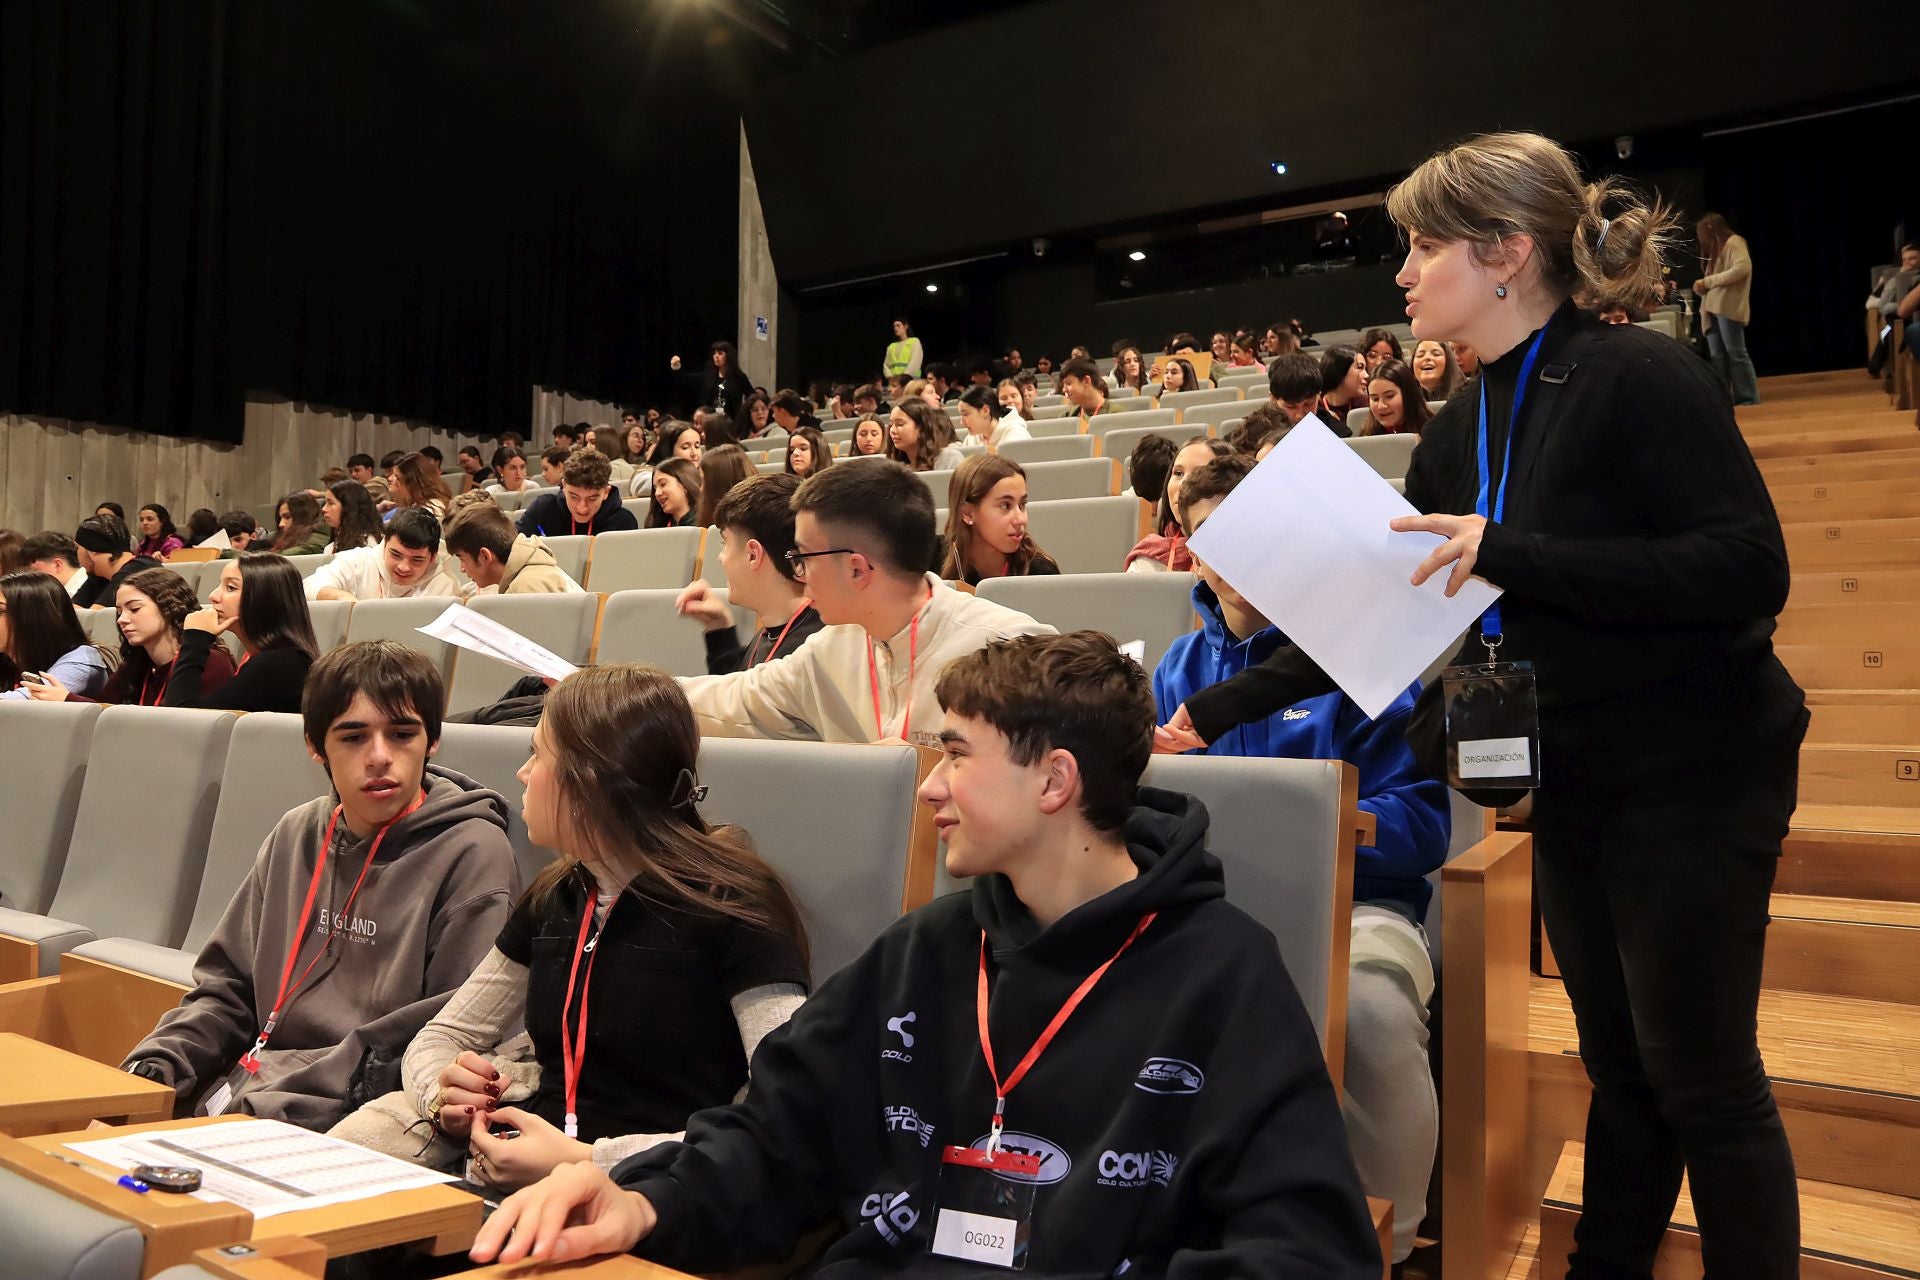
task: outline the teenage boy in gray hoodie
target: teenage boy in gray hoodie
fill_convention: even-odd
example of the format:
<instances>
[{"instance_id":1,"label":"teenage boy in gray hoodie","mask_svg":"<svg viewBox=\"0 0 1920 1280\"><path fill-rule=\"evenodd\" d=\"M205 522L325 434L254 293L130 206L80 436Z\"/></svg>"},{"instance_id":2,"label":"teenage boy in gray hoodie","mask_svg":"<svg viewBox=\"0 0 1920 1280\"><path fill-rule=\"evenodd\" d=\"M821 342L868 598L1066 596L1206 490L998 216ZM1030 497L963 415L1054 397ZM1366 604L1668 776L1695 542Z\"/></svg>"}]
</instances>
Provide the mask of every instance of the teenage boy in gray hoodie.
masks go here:
<instances>
[{"instance_id":1,"label":"teenage boy in gray hoodie","mask_svg":"<svg viewBox=\"0 0 1920 1280\"><path fill-rule=\"evenodd\" d=\"M303 720L309 751L327 770L337 794L294 808L277 824L197 960L194 989L126 1059L125 1070L175 1087L181 1115L240 1112L324 1131L360 1104L399 1087L400 1060L409 1042L470 974L499 932L521 887L503 798L462 775L427 762L437 749L446 694L438 671L423 655L390 640L339 647L314 664L304 691Z\"/></svg>"}]
</instances>

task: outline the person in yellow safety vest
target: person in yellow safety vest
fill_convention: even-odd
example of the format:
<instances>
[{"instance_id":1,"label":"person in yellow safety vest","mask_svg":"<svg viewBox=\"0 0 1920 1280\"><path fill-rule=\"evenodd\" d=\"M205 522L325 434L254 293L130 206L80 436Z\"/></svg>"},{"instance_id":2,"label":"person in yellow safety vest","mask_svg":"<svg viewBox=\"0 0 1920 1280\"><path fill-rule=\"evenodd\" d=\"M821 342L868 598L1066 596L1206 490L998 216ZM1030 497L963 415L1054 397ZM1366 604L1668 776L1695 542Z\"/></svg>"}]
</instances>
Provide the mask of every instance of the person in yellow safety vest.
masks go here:
<instances>
[{"instance_id":1,"label":"person in yellow safety vest","mask_svg":"<svg viewBox=\"0 0 1920 1280\"><path fill-rule=\"evenodd\" d=\"M919 338L912 336L910 327L904 319L894 319L893 324L894 341L889 344L886 350L883 371L883 377L903 376L913 378L920 376L924 355Z\"/></svg>"}]
</instances>

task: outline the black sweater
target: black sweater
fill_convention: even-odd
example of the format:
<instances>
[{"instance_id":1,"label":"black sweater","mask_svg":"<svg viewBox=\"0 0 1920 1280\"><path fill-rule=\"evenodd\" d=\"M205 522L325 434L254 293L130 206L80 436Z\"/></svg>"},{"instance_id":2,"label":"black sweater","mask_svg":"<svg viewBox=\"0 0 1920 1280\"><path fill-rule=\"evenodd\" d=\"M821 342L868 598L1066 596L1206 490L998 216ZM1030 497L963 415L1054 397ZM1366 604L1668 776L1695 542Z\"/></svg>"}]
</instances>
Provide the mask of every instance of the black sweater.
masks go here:
<instances>
[{"instance_id":1,"label":"black sweater","mask_svg":"<svg viewBox=\"0 0 1920 1280\"><path fill-rule=\"evenodd\" d=\"M990 1023L998 1063L1009 1072L1078 984L1112 954L1146 911L1160 915L1106 974L1008 1099L1006 1145L1041 1157L1027 1276L1106 1279L1124 1264L1131 1277L1379 1277L1380 1257L1316 1036L1267 930L1225 902L1220 863L1205 850L1206 809L1189 797L1142 787L1126 836L1141 875L1041 929L998 875L901 918L758 1047L745 1101L695 1114L682 1143L657 1147L619 1165L614 1179L654 1203L659 1223L637 1252L688 1270L711 1271L783 1254L803 1231L830 1217L846 1227L815 1274L833 1280L890 1274L980 1275L980 1267L929 1254L942 1147L985 1144L994 1098L975 1027L981 930L992 948Z\"/></svg>"},{"instance_id":2,"label":"black sweater","mask_svg":"<svg viewBox=\"0 0 1920 1280\"><path fill-rule=\"evenodd\" d=\"M705 637L709 675L733 674L777 657L787 657L800 648L807 638L822 629L824 624L816 610L809 605L792 623L789 629L785 623L757 631L750 642L742 643L736 629L730 627L707 631ZM783 641L781 637L783 629L786 633Z\"/></svg>"},{"instance_id":3,"label":"black sweater","mask_svg":"<svg viewBox=\"0 0 1920 1280\"><path fill-rule=\"evenodd\" d=\"M613 486L592 520L583 526L573 519L562 492L541 494L528 504L519 518L518 528L522 533L553 537L581 534L595 535L600 533L638 529L638 521L632 510L623 505L617 486Z\"/></svg>"},{"instance_id":4,"label":"black sweater","mask_svg":"<svg viewBox=\"0 0 1920 1280\"><path fill-rule=\"evenodd\" d=\"M182 636L179 652L162 701L164 706L254 712L300 712L305 680L314 660L297 648L285 646L260 651L244 662L232 678L209 695L200 694L202 672L217 638L209 632L187 631Z\"/></svg>"},{"instance_id":5,"label":"black sweater","mask_svg":"<svg viewBox=\"0 0 1920 1280\"><path fill-rule=\"evenodd\" d=\"M1632 326L1607 326L1584 316L1569 302L1550 319L1513 448L1505 521L1486 525L1475 573L1504 590L1502 660L1531 660L1537 668L1545 786L1577 786L1592 796L1622 791L1677 767L1737 770L1791 737L1804 712L1802 695L1772 655L1771 636L1789 584L1783 537L1761 476L1735 422L1726 393L1703 362L1669 338ZM1425 429L1405 482L1408 501L1421 511L1470 515L1477 493L1478 392L1472 388L1448 401ZM1331 685L1298 649L1287 645L1266 663L1188 700L1200 736L1212 740L1232 725L1261 718ZM1488 397L1489 458L1497 491L1509 409L1527 341L1483 368ZM1549 373L1567 378L1556 393L1539 379ZM1485 653L1472 637L1464 651L1471 662Z\"/></svg>"}]
</instances>

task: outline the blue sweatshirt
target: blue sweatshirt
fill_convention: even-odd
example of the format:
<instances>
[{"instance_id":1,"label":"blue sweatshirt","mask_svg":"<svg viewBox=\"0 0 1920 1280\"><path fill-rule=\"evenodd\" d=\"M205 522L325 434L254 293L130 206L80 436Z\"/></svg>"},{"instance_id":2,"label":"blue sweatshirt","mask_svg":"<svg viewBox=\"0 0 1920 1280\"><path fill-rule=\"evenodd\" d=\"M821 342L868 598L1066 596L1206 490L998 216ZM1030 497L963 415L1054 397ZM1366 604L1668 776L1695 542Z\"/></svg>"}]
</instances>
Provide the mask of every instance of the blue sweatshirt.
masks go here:
<instances>
[{"instance_id":1,"label":"blue sweatshirt","mask_svg":"<svg viewBox=\"0 0 1920 1280\"><path fill-rule=\"evenodd\" d=\"M1232 729L1208 747L1208 755L1343 760L1359 769L1359 807L1377 817L1376 844L1356 849L1355 902L1395 900L1422 920L1432 891L1424 877L1443 863L1451 839L1449 798L1444 784L1421 776L1403 734L1420 687L1416 683L1396 699L1378 719L1371 720L1344 694L1337 691L1301 701L1270 717ZM1195 693L1262 662L1287 639L1272 625L1246 639L1236 639L1227 629L1214 590L1199 581L1192 596L1204 627L1175 640L1154 672L1153 685L1161 724Z\"/></svg>"}]
</instances>

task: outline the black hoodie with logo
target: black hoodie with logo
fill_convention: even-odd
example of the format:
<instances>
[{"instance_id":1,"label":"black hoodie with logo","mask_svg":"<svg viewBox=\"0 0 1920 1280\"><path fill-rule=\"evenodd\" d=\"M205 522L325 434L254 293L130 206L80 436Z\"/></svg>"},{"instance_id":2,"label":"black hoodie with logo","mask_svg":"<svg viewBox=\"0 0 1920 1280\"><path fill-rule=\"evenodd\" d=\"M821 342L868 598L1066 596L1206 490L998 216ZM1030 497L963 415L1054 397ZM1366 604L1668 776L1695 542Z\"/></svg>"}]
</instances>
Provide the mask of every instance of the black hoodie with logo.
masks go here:
<instances>
[{"instance_id":1,"label":"black hoodie with logo","mask_svg":"<svg viewBox=\"0 0 1920 1280\"><path fill-rule=\"evenodd\" d=\"M929 1253L943 1146L985 1146L994 1092L979 1046L975 1008L981 931L990 941L990 1024L999 1068L1009 1073L1080 982L1116 951L1146 911L1160 913L1082 1003L1007 1102L1005 1146L1040 1157L1027 1275L1051 1277L1379 1277L1381 1259L1317 1038L1268 931L1225 901L1221 865L1205 848L1206 809L1186 796L1142 787L1125 835L1140 876L1040 928L1000 875L901 918L758 1047L746 1100L692 1116L684 1142L655 1148L619 1165L615 1180L654 1203L659 1225L635 1252L689 1270L715 1270L784 1255L805 1230L834 1218L845 1227L816 1276L977 1275L993 1269Z\"/></svg>"}]
</instances>

